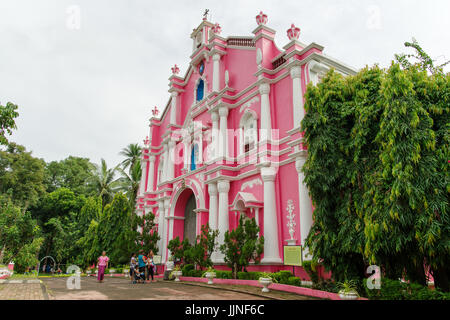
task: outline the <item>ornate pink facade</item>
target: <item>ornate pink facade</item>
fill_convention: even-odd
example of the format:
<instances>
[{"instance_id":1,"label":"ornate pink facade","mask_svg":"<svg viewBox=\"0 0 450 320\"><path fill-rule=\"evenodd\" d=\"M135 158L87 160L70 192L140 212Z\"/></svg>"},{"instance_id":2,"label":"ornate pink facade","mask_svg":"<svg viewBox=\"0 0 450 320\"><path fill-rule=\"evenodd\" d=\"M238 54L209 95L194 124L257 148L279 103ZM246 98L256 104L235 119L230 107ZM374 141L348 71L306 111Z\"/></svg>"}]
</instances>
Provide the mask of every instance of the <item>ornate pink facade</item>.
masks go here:
<instances>
[{"instance_id":1,"label":"ornate pink facade","mask_svg":"<svg viewBox=\"0 0 450 320\"><path fill-rule=\"evenodd\" d=\"M252 36L230 36L226 38L221 35L221 26L204 19L192 33L193 49L188 69L182 77L176 64L169 79L170 98L159 118L156 107L150 120L150 132L142 154L143 177L137 200L137 214L155 213L161 239L159 246L164 264L168 257L167 242L178 236L191 238L200 233L201 225L209 222L210 227L220 230L219 243L223 238L223 234L236 226L240 215L256 219L265 238L265 245L262 266L273 268L283 264L283 245L302 245L312 223L312 204L303 181L302 165L306 159L306 149L303 145L300 123L304 115L303 96L309 82L316 84L330 67L345 75L356 73L353 69L323 54L323 47L315 43L306 45L299 41L301 30L292 24L287 31L288 42L281 50L274 43L275 31L267 26L267 16L261 12L256 18L257 26ZM212 259L217 264L223 263L222 255L216 252ZM303 255L308 258L306 249Z\"/></svg>"}]
</instances>

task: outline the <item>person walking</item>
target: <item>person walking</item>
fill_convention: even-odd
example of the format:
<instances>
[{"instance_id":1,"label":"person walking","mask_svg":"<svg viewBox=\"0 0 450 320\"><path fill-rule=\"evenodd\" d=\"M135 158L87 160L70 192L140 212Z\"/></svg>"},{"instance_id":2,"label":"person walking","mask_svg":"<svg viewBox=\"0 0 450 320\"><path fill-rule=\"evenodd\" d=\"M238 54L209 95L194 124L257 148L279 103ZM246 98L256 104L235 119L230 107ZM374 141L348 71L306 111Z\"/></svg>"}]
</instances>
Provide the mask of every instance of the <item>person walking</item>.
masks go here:
<instances>
[{"instance_id":1,"label":"person walking","mask_svg":"<svg viewBox=\"0 0 450 320\"><path fill-rule=\"evenodd\" d=\"M104 278L104 272L108 265L109 259L106 255L106 251L103 251L101 256L98 259L97 265L98 271L98 277L97 279L99 283L103 282Z\"/></svg>"},{"instance_id":2,"label":"person walking","mask_svg":"<svg viewBox=\"0 0 450 320\"><path fill-rule=\"evenodd\" d=\"M149 253L147 256L147 280L148 282L151 275L151 281L154 282L155 282L154 277L154 269L155 265L153 261L153 258L154 254L152 250L151 249Z\"/></svg>"},{"instance_id":3,"label":"person walking","mask_svg":"<svg viewBox=\"0 0 450 320\"><path fill-rule=\"evenodd\" d=\"M137 263L135 255L135 253L132 253L130 261L130 274L131 280L133 284L136 283L135 274L136 271L135 270Z\"/></svg>"}]
</instances>

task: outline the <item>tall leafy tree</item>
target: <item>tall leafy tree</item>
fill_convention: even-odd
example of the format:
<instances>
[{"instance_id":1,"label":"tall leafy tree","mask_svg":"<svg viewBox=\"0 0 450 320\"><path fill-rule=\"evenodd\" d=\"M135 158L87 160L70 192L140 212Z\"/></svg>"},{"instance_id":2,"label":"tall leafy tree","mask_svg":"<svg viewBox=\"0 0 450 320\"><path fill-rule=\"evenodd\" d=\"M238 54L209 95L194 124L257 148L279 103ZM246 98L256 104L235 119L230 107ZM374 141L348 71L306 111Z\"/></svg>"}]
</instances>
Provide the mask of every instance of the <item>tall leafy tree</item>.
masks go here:
<instances>
[{"instance_id":1,"label":"tall leafy tree","mask_svg":"<svg viewBox=\"0 0 450 320\"><path fill-rule=\"evenodd\" d=\"M142 173L140 162L136 162L130 169L128 174L123 168L118 167L117 170L121 176L117 181L117 190L126 193L130 202L131 207L134 208L137 195L140 184L141 177Z\"/></svg>"},{"instance_id":2,"label":"tall leafy tree","mask_svg":"<svg viewBox=\"0 0 450 320\"><path fill-rule=\"evenodd\" d=\"M124 169L129 168L131 173L134 166L138 163L140 163L140 159L142 148L137 143L135 144L130 144L126 147L121 150L119 154L125 157L125 158L121 164L122 165Z\"/></svg>"},{"instance_id":3,"label":"tall leafy tree","mask_svg":"<svg viewBox=\"0 0 450 320\"><path fill-rule=\"evenodd\" d=\"M114 195L115 189L117 185L117 181L115 179L115 174L118 167L112 168L108 168L105 160L101 159L101 166L95 165L96 169L93 176L93 184L95 188L97 195L101 197L103 205L104 206L111 201Z\"/></svg>"},{"instance_id":4,"label":"tall leafy tree","mask_svg":"<svg viewBox=\"0 0 450 320\"><path fill-rule=\"evenodd\" d=\"M25 212L29 206L37 203L40 197L45 194L44 175L44 169L45 163L42 159L34 158L31 152L27 152L23 146L10 142L4 151L0 150L0 193L9 194L14 203L22 207Z\"/></svg>"},{"instance_id":5,"label":"tall leafy tree","mask_svg":"<svg viewBox=\"0 0 450 320\"><path fill-rule=\"evenodd\" d=\"M82 194L89 197L94 191L92 180L93 172L95 169L94 165L86 158L70 156L62 161L53 161L46 164L45 173L45 181L47 192L52 192L59 188L67 188L71 190L76 194Z\"/></svg>"},{"instance_id":6,"label":"tall leafy tree","mask_svg":"<svg viewBox=\"0 0 450 320\"><path fill-rule=\"evenodd\" d=\"M41 232L36 220L32 219L31 215L28 211L24 212L21 208L17 206L6 196L0 194L0 263L14 261L19 272L32 267L36 266L37 262L38 253L44 240L41 236Z\"/></svg>"},{"instance_id":7,"label":"tall leafy tree","mask_svg":"<svg viewBox=\"0 0 450 320\"><path fill-rule=\"evenodd\" d=\"M233 230L225 232L224 239L224 244L220 245L220 251L225 255L224 260L228 266L232 269L233 278L237 279L237 273L243 270L246 271L246 268L252 260L256 264L260 262L262 254L264 250L264 237L258 235L259 229L254 218L244 220L244 216L241 215L238 226Z\"/></svg>"},{"instance_id":8,"label":"tall leafy tree","mask_svg":"<svg viewBox=\"0 0 450 320\"><path fill-rule=\"evenodd\" d=\"M10 102L9 102L4 106L0 105L0 145L7 145L8 141L5 135L7 134L12 135L12 130L17 128L15 121L19 114L17 113L18 106Z\"/></svg>"}]
</instances>

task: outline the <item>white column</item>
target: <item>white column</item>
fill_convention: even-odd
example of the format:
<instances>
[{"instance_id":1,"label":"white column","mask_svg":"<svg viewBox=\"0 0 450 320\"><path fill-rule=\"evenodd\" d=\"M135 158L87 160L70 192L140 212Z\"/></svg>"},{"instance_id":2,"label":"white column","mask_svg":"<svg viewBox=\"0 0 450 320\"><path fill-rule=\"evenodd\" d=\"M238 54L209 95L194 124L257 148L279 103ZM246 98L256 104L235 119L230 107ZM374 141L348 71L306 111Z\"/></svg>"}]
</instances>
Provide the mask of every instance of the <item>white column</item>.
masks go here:
<instances>
[{"instance_id":1,"label":"white column","mask_svg":"<svg viewBox=\"0 0 450 320\"><path fill-rule=\"evenodd\" d=\"M169 217L170 199L166 199L165 201L164 199L164 238L163 253L163 257L162 257L164 264L167 260L169 254L170 256L170 252L168 252L167 249L168 243L171 239L170 234L171 229L171 225ZM166 232L169 231L169 234ZM167 251L167 255L166 252L166 250Z\"/></svg>"},{"instance_id":2,"label":"white column","mask_svg":"<svg viewBox=\"0 0 450 320\"><path fill-rule=\"evenodd\" d=\"M153 192L154 190L154 173L155 161L156 157L154 155L150 155L149 159L150 163L149 165L148 180L146 192Z\"/></svg>"},{"instance_id":3,"label":"white column","mask_svg":"<svg viewBox=\"0 0 450 320\"><path fill-rule=\"evenodd\" d=\"M266 139L271 138L270 134L271 128L272 130L271 123L270 101L269 99L270 87L270 83L263 83L259 85L259 90L261 97L261 117L260 140L262 141Z\"/></svg>"},{"instance_id":4,"label":"white column","mask_svg":"<svg viewBox=\"0 0 450 320\"><path fill-rule=\"evenodd\" d=\"M219 147L220 153L219 153L221 157L227 157L228 155L228 149L227 128L227 124L228 108L224 106L223 106L219 108L220 124L220 130Z\"/></svg>"},{"instance_id":5,"label":"white column","mask_svg":"<svg viewBox=\"0 0 450 320\"><path fill-rule=\"evenodd\" d=\"M162 200L158 201L158 215L159 213L158 222L158 232L160 239L158 245L159 251L159 255L164 256L165 245L164 242L164 234L165 236L164 229L164 222L165 220L164 215L165 217L164 210L164 203Z\"/></svg>"},{"instance_id":6,"label":"white column","mask_svg":"<svg viewBox=\"0 0 450 320\"><path fill-rule=\"evenodd\" d=\"M290 71L290 75L292 79L293 93L293 128L299 127L302 120L304 116L303 97L301 85L301 66L293 66Z\"/></svg>"},{"instance_id":7,"label":"white column","mask_svg":"<svg viewBox=\"0 0 450 320\"><path fill-rule=\"evenodd\" d=\"M168 177L168 173L169 155L168 144L166 141L163 145L164 153L164 157L163 172L161 182L163 182L167 181Z\"/></svg>"},{"instance_id":8,"label":"white column","mask_svg":"<svg viewBox=\"0 0 450 320\"><path fill-rule=\"evenodd\" d=\"M219 155L219 116L217 111L213 111L211 115L212 123L212 147L213 151L212 156L215 160Z\"/></svg>"},{"instance_id":9,"label":"white column","mask_svg":"<svg viewBox=\"0 0 450 320\"><path fill-rule=\"evenodd\" d=\"M225 233L229 230L229 220L228 197L228 193L230 189L230 182L227 180L222 180L218 182L217 187L219 195L219 201L218 199L219 204L218 209L219 210L218 217L218 228L219 232L218 241L219 245L224 244L224 237ZM215 262L223 262L224 255L221 252L216 255L217 258Z\"/></svg>"},{"instance_id":10,"label":"white column","mask_svg":"<svg viewBox=\"0 0 450 320\"><path fill-rule=\"evenodd\" d=\"M299 200L300 229L301 240L301 244L303 248L303 260L310 260L311 258L309 255L308 249L305 246L305 240L307 237L311 228L313 222L312 213L312 206L307 187L304 181L305 177L303 171L302 173L302 168L307 158L301 157L296 158L296 167L298 174Z\"/></svg>"},{"instance_id":11,"label":"white column","mask_svg":"<svg viewBox=\"0 0 450 320\"><path fill-rule=\"evenodd\" d=\"M142 172L140 184L139 189L139 195L142 196L144 195L145 189L145 184L147 176L147 160L145 159L141 159L141 164Z\"/></svg>"},{"instance_id":12,"label":"white column","mask_svg":"<svg viewBox=\"0 0 450 320\"><path fill-rule=\"evenodd\" d=\"M213 60L213 86L212 90L215 91L220 91L220 54L217 54L217 53L212 56Z\"/></svg>"},{"instance_id":13,"label":"white column","mask_svg":"<svg viewBox=\"0 0 450 320\"><path fill-rule=\"evenodd\" d=\"M171 103L170 120L170 124L176 125L177 108L177 99L178 93L176 92L172 92L171 94L172 100L171 98Z\"/></svg>"},{"instance_id":14,"label":"white column","mask_svg":"<svg viewBox=\"0 0 450 320\"><path fill-rule=\"evenodd\" d=\"M188 136L183 139L184 151L184 169L188 172L190 168L189 166L190 162L190 137Z\"/></svg>"},{"instance_id":15,"label":"white column","mask_svg":"<svg viewBox=\"0 0 450 320\"><path fill-rule=\"evenodd\" d=\"M217 226L218 204L218 199L217 195L218 195L217 183L211 183L209 184L208 185L208 190L210 198L209 199L209 225L211 229L215 230L219 227Z\"/></svg>"},{"instance_id":16,"label":"white column","mask_svg":"<svg viewBox=\"0 0 450 320\"><path fill-rule=\"evenodd\" d=\"M263 263L281 263L279 251L278 230L278 226L276 206L275 180L277 169L273 167L261 167L261 176L264 183L264 219L263 223L264 227L264 258L260 261Z\"/></svg>"},{"instance_id":17,"label":"white column","mask_svg":"<svg viewBox=\"0 0 450 320\"><path fill-rule=\"evenodd\" d=\"M167 180L171 180L174 179L174 165L175 167L174 161L174 157L175 141L172 141L172 140L168 142L169 149L168 153L168 157L167 162L168 162L167 169Z\"/></svg>"}]
</instances>

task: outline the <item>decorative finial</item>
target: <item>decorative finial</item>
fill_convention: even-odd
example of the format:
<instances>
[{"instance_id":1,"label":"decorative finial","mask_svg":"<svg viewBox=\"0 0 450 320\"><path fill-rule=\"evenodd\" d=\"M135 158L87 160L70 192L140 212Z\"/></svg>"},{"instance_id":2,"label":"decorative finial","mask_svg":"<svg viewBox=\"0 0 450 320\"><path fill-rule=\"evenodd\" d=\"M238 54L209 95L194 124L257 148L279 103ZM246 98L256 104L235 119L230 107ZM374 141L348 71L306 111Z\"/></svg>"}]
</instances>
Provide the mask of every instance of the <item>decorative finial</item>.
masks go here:
<instances>
[{"instance_id":1,"label":"decorative finial","mask_svg":"<svg viewBox=\"0 0 450 320\"><path fill-rule=\"evenodd\" d=\"M155 116L157 116L159 112L158 108L157 107L156 105L152 111L152 115Z\"/></svg>"},{"instance_id":2,"label":"decorative finial","mask_svg":"<svg viewBox=\"0 0 450 320\"><path fill-rule=\"evenodd\" d=\"M213 32L216 34L220 34L221 32L221 28L219 24L218 23L214 23L216 24L212 27Z\"/></svg>"},{"instance_id":3,"label":"decorative finial","mask_svg":"<svg viewBox=\"0 0 450 320\"><path fill-rule=\"evenodd\" d=\"M261 10L260 12L256 17L256 21L258 25L266 25L266 24L268 20L266 13L265 15Z\"/></svg>"},{"instance_id":4,"label":"decorative finial","mask_svg":"<svg viewBox=\"0 0 450 320\"><path fill-rule=\"evenodd\" d=\"M171 68L173 74L178 74L180 70L178 66L177 65L176 63L174 66L174 67Z\"/></svg>"},{"instance_id":5,"label":"decorative finial","mask_svg":"<svg viewBox=\"0 0 450 320\"><path fill-rule=\"evenodd\" d=\"M148 146L150 141L149 142L149 138L150 137L146 136L146 139L143 140L145 146Z\"/></svg>"},{"instance_id":6,"label":"decorative finial","mask_svg":"<svg viewBox=\"0 0 450 320\"><path fill-rule=\"evenodd\" d=\"M300 28L294 26L296 25L292 24L291 25L291 29L290 27L287 31L287 35L290 41L291 40L297 40L299 38L300 32Z\"/></svg>"},{"instance_id":7,"label":"decorative finial","mask_svg":"<svg viewBox=\"0 0 450 320\"><path fill-rule=\"evenodd\" d=\"M203 15L203 20L205 20L206 22L207 18L207 17L209 13L209 9L205 9L205 11Z\"/></svg>"}]
</instances>

